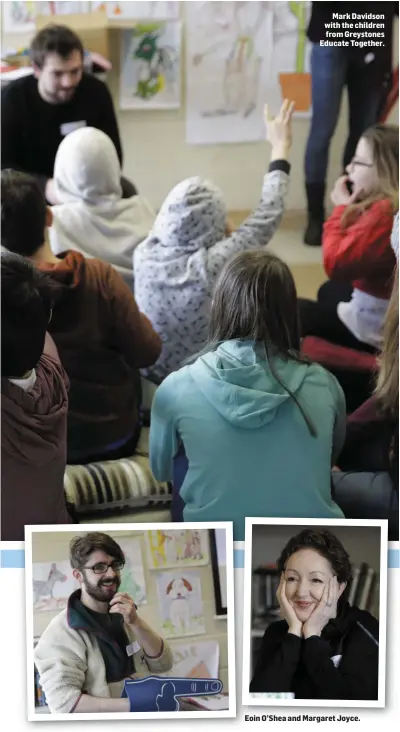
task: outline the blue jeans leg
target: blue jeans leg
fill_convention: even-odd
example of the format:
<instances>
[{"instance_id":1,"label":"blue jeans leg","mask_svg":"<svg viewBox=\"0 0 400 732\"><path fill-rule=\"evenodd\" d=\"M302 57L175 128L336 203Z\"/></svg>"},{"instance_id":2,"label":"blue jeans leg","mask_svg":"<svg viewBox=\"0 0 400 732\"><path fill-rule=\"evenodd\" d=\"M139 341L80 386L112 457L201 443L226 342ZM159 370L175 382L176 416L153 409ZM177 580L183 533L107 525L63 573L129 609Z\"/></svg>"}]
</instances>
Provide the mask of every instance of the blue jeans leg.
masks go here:
<instances>
[{"instance_id":1,"label":"blue jeans leg","mask_svg":"<svg viewBox=\"0 0 400 732\"><path fill-rule=\"evenodd\" d=\"M305 158L305 177L307 183L324 183L328 166L330 143L336 127L340 110L343 89L346 82L348 59L345 49L338 47L323 47L313 43L311 53L312 101L312 117Z\"/></svg>"}]
</instances>

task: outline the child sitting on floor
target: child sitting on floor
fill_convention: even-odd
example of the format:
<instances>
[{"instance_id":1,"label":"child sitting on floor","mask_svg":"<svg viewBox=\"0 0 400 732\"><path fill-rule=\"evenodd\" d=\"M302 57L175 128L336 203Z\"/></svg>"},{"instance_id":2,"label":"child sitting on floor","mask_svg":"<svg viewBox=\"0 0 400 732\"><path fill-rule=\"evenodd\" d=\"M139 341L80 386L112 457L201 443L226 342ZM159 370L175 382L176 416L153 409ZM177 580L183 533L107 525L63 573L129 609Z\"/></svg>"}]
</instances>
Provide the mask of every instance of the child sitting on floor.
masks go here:
<instances>
[{"instance_id":1,"label":"child sitting on floor","mask_svg":"<svg viewBox=\"0 0 400 732\"><path fill-rule=\"evenodd\" d=\"M197 352L206 342L212 291L216 279L224 265L235 253L264 246L270 241L281 219L288 190L290 168L287 158L291 143L291 119L294 105L285 100L276 119L266 116L267 138L272 146L271 162L263 183L261 201L253 212L234 233L228 228L226 207L221 191L213 184L198 177L187 179L177 185L168 195L161 208L149 237L136 248L134 255L135 297L140 308L148 317L163 341L163 350L157 364L145 373L157 383L180 367L185 360Z\"/></svg>"},{"instance_id":2,"label":"child sitting on floor","mask_svg":"<svg viewBox=\"0 0 400 732\"><path fill-rule=\"evenodd\" d=\"M365 132L358 143L354 158L347 167L347 175L341 177L336 183L331 196L335 209L324 226L323 241L324 266L330 280L320 288L317 301L299 300L302 336L313 335L350 348L372 352L381 347L382 339L382 328L392 288L395 258L389 243L394 215L398 209L399 169L399 130L397 126L374 125Z\"/></svg>"},{"instance_id":3,"label":"child sitting on floor","mask_svg":"<svg viewBox=\"0 0 400 732\"><path fill-rule=\"evenodd\" d=\"M155 213L146 198L140 195L122 199L121 169L114 143L105 133L95 128L86 127L74 131L65 137L58 150L55 161L54 178L59 205L53 207L53 225L49 231L50 243L54 254L60 254L71 248L88 257L96 257L111 264L121 275L129 287L133 290L133 253L136 246L146 238L155 220Z\"/></svg>"},{"instance_id":4,"label":"child sitting on floor","mask_svg":"<svg viewBox=\"0 0 400 732\"><path fill-rule=\"evenodd\" d=\"M244 540L244 516L339 518L344 515L331 497L331 467L344 442L346 413L343 393L335 378L320 366L303 360L299 355L300 345L295 284L288 268L279 258L265 250L237 254L225 267L217 284L212 303L208 345L194 362L169 375L157 389L152 407L150 435L150 462L153 473L158 480L172 480L174 459L188 459L188 469L180 491L184 521L234 521L234 540Z\"/></svg>"}]
</instances>

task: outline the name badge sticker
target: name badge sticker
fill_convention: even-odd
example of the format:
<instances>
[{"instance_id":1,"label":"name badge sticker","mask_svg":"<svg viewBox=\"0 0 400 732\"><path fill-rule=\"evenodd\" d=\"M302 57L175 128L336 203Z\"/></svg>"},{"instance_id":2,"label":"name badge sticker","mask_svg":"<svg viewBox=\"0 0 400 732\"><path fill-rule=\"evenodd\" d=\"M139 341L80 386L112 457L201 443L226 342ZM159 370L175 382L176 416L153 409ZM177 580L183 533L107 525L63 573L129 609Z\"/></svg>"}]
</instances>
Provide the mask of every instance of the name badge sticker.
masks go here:
<instances>
[{"instance_id":1,"label":"name badge sticker","mask_svg":"<svg viewBox=\"0 0 400 732\"><path fill-rule=\"evenodd\" d=\"M129 657L140 651L141 647L137 640L130 644L126 647L126 652Z\"/></svg>"},{"instance_id":2,"label":"name badge sticker","mask_svg":"<svg viewBox=\"0 0 400 732\"><path fill-rule=\"evenodd\" d=\"M66 136L76 130L87 126L87 122L84 120L79 121L64 123L60 126L60 132L62 136Z\"/></svg>"}]
</instances>

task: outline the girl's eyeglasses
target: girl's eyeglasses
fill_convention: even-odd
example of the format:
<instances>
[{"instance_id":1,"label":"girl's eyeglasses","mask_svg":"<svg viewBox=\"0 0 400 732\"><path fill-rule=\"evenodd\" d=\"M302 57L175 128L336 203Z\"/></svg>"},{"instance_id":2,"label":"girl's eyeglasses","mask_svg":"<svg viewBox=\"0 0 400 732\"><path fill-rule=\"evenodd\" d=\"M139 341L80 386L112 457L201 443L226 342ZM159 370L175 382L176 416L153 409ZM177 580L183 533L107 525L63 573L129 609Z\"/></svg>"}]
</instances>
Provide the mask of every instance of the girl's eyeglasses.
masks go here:
<instances>
[{"instance_id":1,"label":"girl's eyeglasses","mask_svg":"<svg viewBox=\"0 0 400 732\"><path fill-rule=\"evenodd\" d=\"M368 163L363 161L360 161L354 158L350 161L349 166L353 167L356 166L371 168L373 167L373 164Z\"/></svg>"},{"instance_id":2,"label":"girl's eyeglasses","mask_svg":"<svg viewBox=\"0 0 400 732\"><path fill-rule=\"evenodd\" d=\"M81 567L81 569L90 569L96 574L103 574L107 572L110 566L114 572L120 572L124 567L125 563L120 561L114 561L109 564L105 563L98 563L90 567Z\"/></svg>"}]
</instances>

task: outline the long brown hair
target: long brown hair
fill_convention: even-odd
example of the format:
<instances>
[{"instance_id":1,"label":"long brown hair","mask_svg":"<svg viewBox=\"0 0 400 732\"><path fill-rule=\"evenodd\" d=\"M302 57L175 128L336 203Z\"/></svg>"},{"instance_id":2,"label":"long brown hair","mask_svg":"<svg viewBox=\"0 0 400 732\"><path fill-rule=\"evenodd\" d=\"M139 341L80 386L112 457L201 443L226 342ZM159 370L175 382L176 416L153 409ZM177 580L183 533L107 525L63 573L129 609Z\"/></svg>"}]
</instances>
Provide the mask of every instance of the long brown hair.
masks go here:
<instances>
[{"instance_id":1,"label":"long brown hair","mask_svg":"<svg viewBox=\"0 0 400 732\"><path fill-rule=\"evenodd\" d=\"M283 359L309 364L300 354L300 333L296 287L291 273L287 265L275 255L265 250L257 250L239 253L226 264L216 284L211 309L208 341L203 353L216 349L221 342L236 339L250 340L264 344L271 372L279 384L288 392L299 408L312 435L316 436L315 427L296 397L288 387L281 381L271 361L271 357L277 356Z\"/></svg>"},{"instance_id":2,"label":"long brown hair","mask_svg":"<svg viewBox=\"0 0 400 732\"><path fill-rule=\"evenodd\" d=\"M379 200L390 200L393 215L398 211L399 203L399 127L394 125L382 125L378 124L369 128L363 133L362 137L367 143L371 151L373 164L376 169L380 186L363 199L351 204L346 208L342 217L342 224L344 228L352 224L358 216L365 211L374 203Z\"/></svg>"},{"instance_id":3,"label":"long brown hair","mask_svg":"<svg viewBox=\"0 0 400 732\"><path fill-rule=\"evenodd\" d=\"M396 268L393 289L384 324L382 352L380 357L378 377L375 392L381 412L390 417L398 417L399 405L399 275L398 268Z\"/></svg>"}]
</instances>

